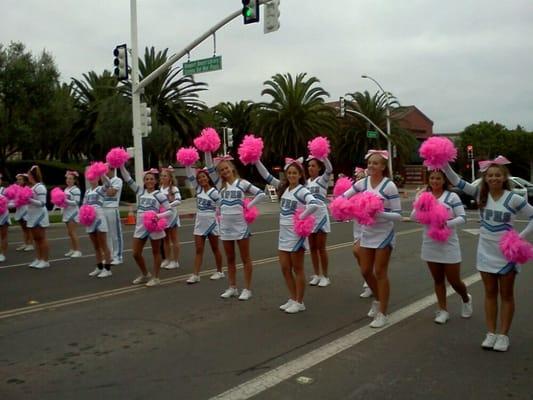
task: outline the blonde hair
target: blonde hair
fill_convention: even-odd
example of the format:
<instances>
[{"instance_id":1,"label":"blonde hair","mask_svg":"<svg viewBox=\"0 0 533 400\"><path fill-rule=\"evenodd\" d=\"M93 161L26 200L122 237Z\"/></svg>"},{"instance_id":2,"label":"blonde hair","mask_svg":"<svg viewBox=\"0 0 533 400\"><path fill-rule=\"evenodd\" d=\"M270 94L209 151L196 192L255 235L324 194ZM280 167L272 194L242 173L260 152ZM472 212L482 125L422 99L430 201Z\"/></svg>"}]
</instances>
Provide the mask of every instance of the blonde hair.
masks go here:
<instances>
[{"instance_id":1,"label":"blonde hair","mask_svg":"<svg viewBox=\"0 0 533 400\"><path fill-rule=\"evenodd\" d=\"M38 165L33 165L28 172L28 176L31 176L37 182L42 182L42 173Z\"/></svg>"},{"instance_id":2,"label":"blonde hair","mask_svg":"<svg viewBox=\"0 0 533 400\"><path fill-rule=\"evenodd\" d=\"M235 179L238 179L239 177L237 170L234 164L234 163L229 160L224 160L217 164L217 171L221 180L221 189L225 189L228 183L220 174L220 165L224 163L227 163L232 171L233 175Z\"/></svg>"}]
</instances>

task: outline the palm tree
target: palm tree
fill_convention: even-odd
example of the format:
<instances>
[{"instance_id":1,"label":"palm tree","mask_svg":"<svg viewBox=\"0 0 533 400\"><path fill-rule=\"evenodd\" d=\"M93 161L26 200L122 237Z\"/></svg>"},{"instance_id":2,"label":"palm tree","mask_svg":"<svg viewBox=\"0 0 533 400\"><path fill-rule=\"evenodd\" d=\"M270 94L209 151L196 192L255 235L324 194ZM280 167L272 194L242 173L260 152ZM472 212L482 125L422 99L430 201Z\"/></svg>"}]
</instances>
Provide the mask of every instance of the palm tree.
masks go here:
<instances>
[{"instance_id":1,"label":"palm tree","mask_svg":"<svg viewBox=\"0 0 533 400\"><path fill-rule=\"evenodd\" d=\"M220 103L213 108L213 110L215 117L219 122L220 126L229 127L233 129L233 149L237 149L243 139L244 135L252 131L252 128L256 118L257 105L249 101L245 100L234 103L228 102Z\"/></svg>"},{"instance_id":2,"label":"palm tree","mask_svg":"<svg viewBox=\"0 0 533 400\"><path fill-rule=\"evenodd\" d=\"M320 81L315 77L306 78L307 73L299 73L294 80L290 74L276 74L271 79L264 82L265 88L261 94L272 96L271 103L261 103L258 112L258 129L265 142L266 158L272 161L281 161L281 156L298 156L307 153L307 141L315 136L324 135L329 136L335 131L337 124L334 109L325 105L324 98L329 95L322 87L316 86Z\"/></svg>"}]
</instances>

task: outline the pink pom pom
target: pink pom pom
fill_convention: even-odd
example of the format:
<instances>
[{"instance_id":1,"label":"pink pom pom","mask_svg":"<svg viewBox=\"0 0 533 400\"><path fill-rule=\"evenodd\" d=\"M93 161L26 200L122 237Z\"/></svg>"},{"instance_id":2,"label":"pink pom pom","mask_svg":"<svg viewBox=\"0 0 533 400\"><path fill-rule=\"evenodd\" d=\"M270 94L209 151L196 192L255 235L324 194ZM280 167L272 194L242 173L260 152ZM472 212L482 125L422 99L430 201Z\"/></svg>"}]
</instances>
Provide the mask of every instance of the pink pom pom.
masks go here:
<instances>
[{"instance_id":1,"label":"pink pom pom","mask_svg":"<svg viewBox=\"0 0 533 400\"><path fill-rule=\"evenodd\" d=\"M424 165L433 170L438 169L442 169L447 163L455 160L457 156L457 150L452 142L448 138L442 137L437 137L433 136L425 140L420 147L419 152L420 156L424 159Z\"/></svg>"},{"instance_id":2,"label":"pink pom pom","mask_svg":"<svg viewBox=\"0 0 533 400\"><path fill-rule=\"evenodd\" d=\"M332 214L333 218L339 221L346 221L350 220L354 218L354 214L353 205L350 200L347 199L342 196L338 196L330 203L329 207Z\"/></svg>"},{"instance_id":3,"label":"pink pom pom","mask_svg":"<svg viewBox=\"0 0 533 400\"><path fill-rule=\"evenodd\" d=\"M151 233L156 232L161 232L165 230L168 222L165 218L159 218L156 212L152 211L146 211L143 215L143 224L147 231Z\"/></svg>"},{"instance_id":4,"label":"pink pom pom","mask_svg":"<svg viewBox=\"0 0 533 400\"><path fill-rule=\"evenodd\" d=\"M354 214L355 219L362 225L374 225L377 214L384 211L383 201L380 197L371 192L360 192L353 196L350 200L353 204Z\"/></svg>"},{"instance_id":5,"label":"pink pom pom","mask_svg":"<svg viewBox=\"0 0 533 400\"><path fill-rule=\"evenodd\" d=\"M66 207L66 196L63 190L58 187L54 187L56 188L53 188L50 195L51 201L55 206L62 208Z\"/></svg>"},{"instance_id":6,"label":"pink pom pom","mask_svg":"<svg viewBox=\"0 0 533 400\"><path fill-rule=\"evenodd\" d=\"M214 128L209 127L202 130L199 137L194 140L194 144L200 151L207 152L215 152L220 148L221 142L219 135Z\"/></svg>"},{"instance_id":7,"label":"pink pom pom","mask_svg":"<svg viewBox=\"0 0 533 400\"><path fill-rule=\"evenodd\" d=\"M253 164L260 160L263 150L263 142L261 138L256 137L253 135L246 135L238 149L238 152L240 160L244 165Z\"/></svg>"},{"instance_id":8,"label":"pink pom pom","mask_svg":"<svg viewBox=\"0 0 533 400\"><path fill-rule=\"evenodd\" d=\"M29 200L31 199L33 195L33 191L30 187L24 186L26 187L21 187L19 188L17 196L15 200L15 206L18 208L29 204Z\"/></svg>"},{"instance_id":9,"label":"pink pom pom","mask_svg":"<svg viewBox=\"0 0 533 400\"><path fill-rule=\"evenodd\" d=\"M18 195L21 186L17 184L11 184L11 185L7 187L4 191L4 196L9 200L15 200Z\"/></svg>"},{"instance_id":10,"label":"pink pom pom","mask_svg":"<svg viewBox=\"0 0 533 400\"><path fill-rule=\"evenodd\" d=\"M2 215L8 211L8 200L5 196L1 195L0 196L0 215Z\"/></svg>"},{"instance_id":11,"label":"pink pom pom","mask_svg":"<svg viewBox=\"0 0 533 400\"><path fill-rule=\"evenodd\" d=\"M423 224L432 224L432 214L437 204L437 200L432 193L428 192L422 192L413 205L414 210L415 208L415 217L417 221Z\"/></svg>"},{"instance_id":12,"label":"pink pom pom","mask_svg":"<svg viewBox=\"0 0 533 400\"><path fill-rule=\"evenodd\" d=\"M128 153L124 148L120 147L115 147L108 152L106 156L106 162L113 168L119 168L123 166L127 162L130 157Z\"/></svg>"},{"instance_id":13,"label":"pink pom pom","mask_svg":"<svg viewBox=\"0 0 533 400\"><path fill-rule=\"evenodd\" d=\"M308 148L309 152L312 157L320 160L325 158L329 156L330 150L330 145L329 140L325 137L316 137L308 142Z\"/></svg>"},{"instance_id":14,"label":"pink pom pom","mask_svg":"<svg viewBox=\"0 0 533 400\"><path fill-rule=\"evenodd\" d=\"M87 169L85 173L86 178L91 181L97 180L104 175L108 173L109 170L107 164L106 164L102 162L93 162Z\"/></svg>"},{"instance_id":15,"label":"pink pom pom","mask_svg":"<svg viewBox=\"0 0 533 400\"><path fill-rule=\"evenodd\" d=\"M533 245L526 240L520 237L518 233L514 230L511 230L502 235L499 243L499 247L507 261L514 263L520 264L524 264L533 259Z\"/></svg>"},{"instance_id":16,"label":"pink pom pom","mask_svg":"<svg viewBox=\"0 0 533 400\"><path fill-rule=\"evenodd\" d=\"M350 178L344 177L342 177L337 180L333 189L333 193L334 197L336 197L340 196L344 193L349 189L350 189L353 184L353 182Z\"/></svg>"},{"instance_id":17,"label":"pink pom pom","mask_svg":"<svg viewBox=\"0 0 533 400\"><path fill-rule=\"evenodd\" d=\"M176 154L176 158L179 163L185 166L191 166L195 164L199 159L199 155L197 150L193 147L190 147L186 148L179 148Z\"/></svg>"},{"instance_id":18,"label":"pink pom pom","mask_svg":"<svg viewBox=\"0 0 533 400\"><path fill-rule=\"evenodd\" d=\"M442 242L446 242L452 234L452 230L449 228L445 226L439 226L433 225L429 228L428 232L428 236L432 239L436 241Z\"/></svg>"},{"instance_id":19,"label":"pink pom pom","mask_svg":"<svg viewBox=\"0 0 533 400\"><path fill-rule=\"evenodd\" d=\"M449 213L447 208L442 204L437 201L433 210L431 214L431 225L439 227L445 225L447 220L449 219Z\"/></svg>"},{"instance_id":20,"label":"pink pom pom","mask_svg":"<svg viewBox=\"0 0 533 400\"><path fill-rule=\"evenodd\" d=\"M303 219L300 219L300 216L304 210L303 208L298 208L293 216L294 230L297 235L301 237L308 237L312 232L314 227L315 221L315 217L311 215L308 216Z\"/></svg>"},{"instance_id":21,"label":"pink pom pom","mask_svg":"<svg viewBox=\"0 0 533 400\"><path fill-rule=\"evenodd\" d=\"M87 226L91 226L94 222L96 218L96 212L95 207L91 205L85 204L80 207L79 214L79 219L81 224Z\"/></svg>"},{"instance_id":22,"label":"pink pom pom","mask_svg":"<svg viewBox=\"0 0 533 400\"><path fill-rule=\"evenodd\" d=\"M249 224L253 223L258 216L259 216L259 212L258 208L254 206L250 208L249 204L251 201L251 199L247 198L245 200L244 198L243 213L244 217L247 223Z\"/></svg>"}]
</instances>

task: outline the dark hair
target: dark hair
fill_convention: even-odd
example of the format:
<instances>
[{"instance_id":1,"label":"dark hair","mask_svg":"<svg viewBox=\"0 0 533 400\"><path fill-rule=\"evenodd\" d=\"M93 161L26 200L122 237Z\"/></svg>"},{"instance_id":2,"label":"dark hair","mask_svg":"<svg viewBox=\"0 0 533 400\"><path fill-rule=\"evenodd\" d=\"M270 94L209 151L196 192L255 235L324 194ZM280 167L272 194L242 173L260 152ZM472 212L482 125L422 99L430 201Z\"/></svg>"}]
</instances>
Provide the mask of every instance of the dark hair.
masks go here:
<instances>
[{"instance_id":1,"label":"dark hair","mask_svg":"<svg viewBox=\"0 0 533 400\"><path fill-rule=\"evenodd\" d=\"M487 203L489 190L487 182L485 180L486 175L489 169L495 167L501 171L505 178L503 185L503 189L510 191L511 187L509 178L510 174L508 169L505 165L492 164L486 171L482 172L481 176L481 180L478 205L480 209L486 207Z\"/></svg>"},{"instance_id":2,"label":"dark hair","mask_svg":"<svg viewBox=\"0 0 533 400\"><path fill-rule=\"evenodd\" d=\"M74 175L75 174L69 173L67 172L66 176L64 177L67 178L68 176L72 176L74 180L74 185L78 186L79 184L79 180L78 176Z\"/></svg>"},{"instance_id":3,"label":"dark hair","mask_svg":"<svg viewBox=\"0 0 533 400\"><path fill-rule=\"evenodd\" d=\"M157 176L159 174L151 172L148 172L144 174L143 179L143 186L145 189L144 180L147 175L153 175L154 177L155 183L154 190L159 190L159 180Z\"/></svg>"},{"instance_id":4,"label":"dark hair","mask_svg":"<svg viewBox=\"0 0 533 400\"><path fill-rule=\"evenodd\" d=\"M207 179L210 186L211 187L215 187L215 185L208 172L208 171L201 170L196 173L196 179L198 184L198 175L203 174L205 175Z\"/></svg>"},{"instance_id":5,"label":"dark hair","mask_svg":"<svg viewBox=\"0 0 533 400\"><path fill-rule=\"evenodd\" d=\"M316 158L311 158L308 162L307 164L309 165L312 161L315 161L317 164L319 168L319 172L318 174L319 176L324 174L325 170L325 166L323 162L320 160Z\"/></svg>"},{"instance_id":6,"label":"dark hair","mask_svg":"<svg viewBox=\"0 0 533 400\"><path fill-rule=\"evenodd\" d=\"M429 181L431 174L435 173L439 173L442 177L444 181L443 186L443 190L447 191L448 189L449 191L450 183L448 179L442 170L430 170L426 175L426 185L427 183L426 191L431 192L432 190L429 184Z\"/></svg>"},{"instance_id":7,"label":"dark hair","mask_svg":"<svg viewBox=\"0 0 533 400\"><path fill-rule=\"evenodd\" d=\"M297 169L300 174L299 182L298 183L302 185L305 185L306 181L305 182L306 178L305 173L303 167L299 164L295 162L293 162L285 169L285 173L289 168L293 167ZM278 192L278 200L280 201L283 194L288 187L289 185L288 179L285 176L281 183L278 187L277 194Z\"/></svg>"}]
</instances>

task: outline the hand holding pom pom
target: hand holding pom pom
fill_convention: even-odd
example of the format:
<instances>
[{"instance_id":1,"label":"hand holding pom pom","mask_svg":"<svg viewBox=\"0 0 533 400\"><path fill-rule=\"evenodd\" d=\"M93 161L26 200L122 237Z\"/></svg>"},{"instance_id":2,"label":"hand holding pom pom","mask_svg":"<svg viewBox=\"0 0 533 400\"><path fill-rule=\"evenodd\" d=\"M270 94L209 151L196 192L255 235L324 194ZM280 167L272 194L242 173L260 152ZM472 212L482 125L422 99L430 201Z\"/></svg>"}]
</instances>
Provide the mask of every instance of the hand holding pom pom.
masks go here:
<instances>
[{"instance_id":1,"label":"hand holding pom pom","mask_svg":"<svg viewBox=\"0 0 533 400\"><path fill-rule=\"evenodd\" d=\"M334 197L338 197L342 195L353 185L353 181L349 178L345 177L342 177L337 180L333 189L333 193Z\"/></svg>"},{"instance_id":2,"label":"hand holding pom pom","mask_svg":"<svg viewBox=\"0 0 533 400\"><path fill-rule=\"evenodd\" d=\"M432 220L432 214L435 208L437 203L436 199L431 192L425 192L421 193L413 204L413 208L415 209L415 217L417 221L423 224L431 224Z\"/></svg>"},{"instance_id":3,"label":"hand holding pom pom","mask_svg":"<svg viewBox=\"0 0 533 400\"><path fill-rule=\"evenodd\" d=\"M190 148L181 148L177 151L176 156L177 161L181 164L185 166L191 166L195 164L199 159L199 155L197 150L193 147L188 147Z\"/></svg>"},{"instance_id":4,"label":"hand holding pom pom","mask_svg":"<svg viewBox=\"0 0 533 400\"><path fill-rule=\"evenodd\" d=\"M194 144L200 151L207 152L216 152L220 146L221 142L220 138L217 132L214 128L209 127L202 130L199 137L194 139Z\"/></svg>"},{"instance_id":5,"label":"hand holding pom pom","mask_svg":"<svg viewBox=\"0 0 533 400\"><path fill-rule=\"evenodd\" d=\"M53 188L50 195L51 197L51 202L56 206L61 208L65 208L66 206L66 196L63 190L58 187L54 187L56 188Z\"/></svg>"},{"instance_id":6,"label":"hand holding pom pom","mask_svg":"<svg viewBox=\"0 0 533 400\"><path fill-rule=\"evenodd\" d=\"M424 165L432 170L439 169L443 169L447 163L455 160L457 156L457 150L452 142L447 138L434 136L425 140L420 147L419 152L420 156L424 159Z\"/></svg>"},{"instance_id":7,"label":"hand holding pom pom","mask_svg":"<svg viewBox=\"0 0 533 400\"><path fill-rule=\"evenodd\" d=\"M79 214L79 219L81 224L87 226L91 226L94 222L96 218L96 212L95 208L91 205L89 205L85 204L80 207Z\"/></svg>"},{"instance_id":8,"label":"hand holding pom pom","mask_svg":"<svg viewBox=\"0 0 533 400\"><path fill-rule=\"evenodd\" d=\"M514 230L510 230L503 235L500 240L499 245L500 249L507 261L514 263L520 264L524 264L533 259L533 245L526 240L520 237L520 235Z\"/></svg>"},{"instance_id":9,"label":"hand holding pom pom","mask_svg":"<svg viewBox=\"0 0 533 400\"><path fill-rule=\"evenodd\" d=\"M383 201L380 197L370 192L360 192L353 196L350 200L353 205L355 219L362 225L372 225L376 222L376 218L379 213L384 211Z\"/></svg>"},{"instance_id":10,"label":"hand holding pom pom","mask_svg":"<svg viewBox=\"0 0 533 400\"><path fill-rule=\"evenodd\" d=\"M11 185L7 187L4 191L4 196L9 200L15 200L18 195L21 186L17 184L11 184Z\"/></svg>"},{"instance_id":11,"label":"hand holding pom pom","mask_svg":"<svg viewBox=\"0 0 533 400\"><path fill-rule=\"evenodd\" d=\"M254 222L255 220L259 215L259 211L257 207L250 207L248 206L252 199L246 198L244 201L243 211L244 217L247 223L250 224Z\"/></svg>"},{"instance_id":12,"label":"hand holding pom pom","mask_svg":"<svg viewBox=\"0 0 533 400\"><path fill-rule=\"evenodd\" d=\"M108 152L106 156L106 162L113 168L119 168L127 162L130 157L128 153L124 148L120 147L115 147Z\"/></svg>"},{"instance_id":13,"label":"hand holding pom pom","mask_svg":"<svg viewBox=\"0 0 533 400\"><path fill-rule=\"evenodd\" d=\"M168 222L165 218L159 218L156 212L152 211L146 211L143 215L143 224L147 231L151 233L164 231L166 227Z\"/></svg>"},{"instance_id":14,"label":"hand holding pom pom","mask_svg":"<svg viewBox=\"0 0 533 400\"><path fill-rule=\"evenodd\" d=\"M315 222L315 218L312 214L303 219L299 218L304 210L303 208L298 208L293 216L294 230L297 235L301 237L308 237L312 233Z\"/></svg>"},{"instance_id":15,"label":"hand holding pom pom","mask_svg":"<svg viewBox=\"0 0 533 400\"><path fill-rule=\"evenodd\" d=\"M91 181L97 180L102 176L108 173L109 170L107 164L106 164L102 162L93 162L87 169L85 173L86 178Z\"/></svg>"},{"instance_id":16,"label":"hand holding pom pom","mask_svg":"<svg viewBox=\"0 0 533 400\"><path fill-rule=\"evenodd\" d=\"M342 196L339 196L332 201L329 206L332 214L333 218L339 221L348 221L354 218L354 214L353 206L350 200L347 199Z\"/></svg>"},{"instance_id":17,"label":"hand holding pom pom","mask_svg":"<svg viewBox=\"0 0 533 400\"><path fill-rule=\"evenodd\" d=\"M22 187L19 188L17 196L15 200L15 206L18 208L29 204L31 198L33 194L33 193L32 189L26 186Z\"/></svg>"},{"instance_id":18,"label":"hand holding pom pom","mask_svg":"<svg viewBox=\"0 0 533 400\"><path fill-rule=\"evenodd\" d=\"M256 137L253 135L246 135L238 149L238 152L240 160L244 165L253 164L260 160L262 154L263 148L263 142L261 138Z\"/></svg>"},{"instance_id":19,"label":"hand holding pom pom","mask_svg":"<svg viewBox=\"0 0 533 400\"><path fill-rule=\"evenodd\" d=\"M321 160L328 157L330 150L330 145L329 140L325 137L316 137L308 142L308 149L311 157Z\"/></svg>"}]
</instances>

